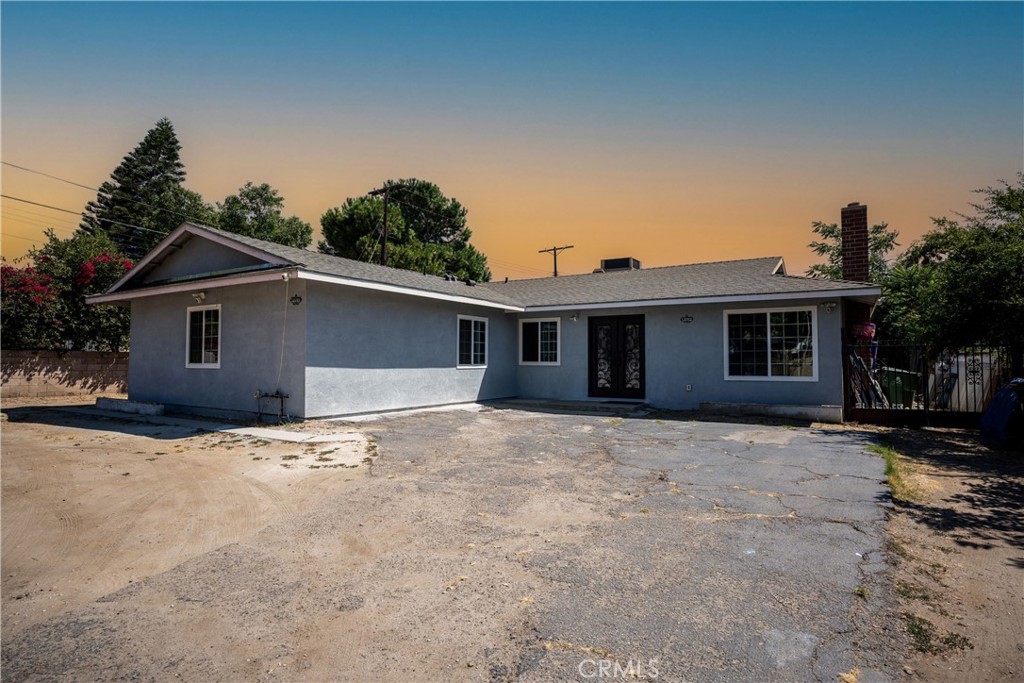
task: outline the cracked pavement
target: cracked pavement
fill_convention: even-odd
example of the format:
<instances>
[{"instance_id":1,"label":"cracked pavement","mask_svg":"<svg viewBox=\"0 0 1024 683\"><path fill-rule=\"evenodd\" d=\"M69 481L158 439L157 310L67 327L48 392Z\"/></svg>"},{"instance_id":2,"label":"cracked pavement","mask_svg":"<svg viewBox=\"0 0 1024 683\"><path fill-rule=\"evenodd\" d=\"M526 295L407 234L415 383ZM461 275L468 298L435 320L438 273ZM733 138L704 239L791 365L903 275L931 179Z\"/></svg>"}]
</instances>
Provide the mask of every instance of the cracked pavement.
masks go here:
<instances>
[{"instance_id":1,"label":"cracked pavement","mask_svg":"<svg viewBox=\"0 0 1024 683\"><path fill-rule=\"evenodd\" d=\"M903 636L885 584L884 529L887 500L882 461L864 452L869 436L863 433L722 422L700 422L657 413L644 418L533 412L496 406L477 413L458 411L406 415L360 425L380 443L370 476L328 498L315 511L272 524L255 534L16 633L3 635L5 680L73 678L307 680L583 681L605 678L678 681L829 681L856 668L861 682L897 680Z\"/></svg>"}]
</instances>

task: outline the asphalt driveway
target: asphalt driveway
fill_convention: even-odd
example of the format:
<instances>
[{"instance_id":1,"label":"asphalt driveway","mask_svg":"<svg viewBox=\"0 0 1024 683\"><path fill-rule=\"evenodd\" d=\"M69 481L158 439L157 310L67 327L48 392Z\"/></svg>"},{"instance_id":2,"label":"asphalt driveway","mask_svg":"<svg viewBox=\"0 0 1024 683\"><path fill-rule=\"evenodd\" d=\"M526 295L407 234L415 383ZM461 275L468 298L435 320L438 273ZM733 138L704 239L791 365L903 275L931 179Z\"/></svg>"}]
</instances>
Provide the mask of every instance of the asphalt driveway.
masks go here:
<instances>
[{"instance_id":1,"label":"asphalt driveway","mask_svg":"<svg viewBox=\"0 0 1024 683\"><path fill-rule=\"evenodd\" d=\"M903 636L882 580L885 490L882 461L864 452L866 435L834 430L680 420L667 415L638 418L533 412L498 406L482 410L413 414L358 426L377 438L377 456L368 475L322 498L315 509L278 519L258 532L13 633L3 629L4 680L79 678L84 679L498 681L513 680L830 681L849 673L862 682L896 679ZM124 433L125 444L146 436Z\"/></svg>"}]
</instances>

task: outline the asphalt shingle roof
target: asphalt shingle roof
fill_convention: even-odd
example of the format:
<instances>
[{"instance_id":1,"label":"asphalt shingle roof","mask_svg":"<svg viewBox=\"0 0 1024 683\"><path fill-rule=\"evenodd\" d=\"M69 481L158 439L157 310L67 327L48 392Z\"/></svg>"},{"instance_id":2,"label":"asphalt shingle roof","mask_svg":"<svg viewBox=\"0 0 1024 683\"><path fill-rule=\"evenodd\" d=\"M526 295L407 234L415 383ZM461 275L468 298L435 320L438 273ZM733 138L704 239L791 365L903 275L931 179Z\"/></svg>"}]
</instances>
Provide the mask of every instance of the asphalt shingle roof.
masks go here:
<instances>
[{"instance_id":1,"label":"asphalt shingle roof","mask_svg":"<svg viewBox=\"0 0 1024 683\"><path fill-rule=\"evenodd\" d=\"M474 286L436 276L362 262L283 245L204 226L189 224L193 228L213 233L264 252L310 272L422 291L469 298L514 307L568 306L730 296L785 294L852 291L877 286L867 283L813 279L774 273L781 257L770 257L586 274L504 282L480 283Z\"/></svg>"},{"instance_id":2,"label":"asphalt shingle roof","mask_svg":"<svg viewBox=\"0 0 1024 683\"><path fill-rule=\"evenodd\" d=\"M822 291L853 290L876 286L865 283L814 279L773 273L781 257L760 258L651 268L628 271L616 271L484 284L483 288L504 294L526 306L580 305L687 298L806 293L811 294Z\"/></svg>"},{"instance_id":3,"label":"asphalt shingle roof","mask_svg":"<svg viewBox=\"0 0 1024 683\"><path fill-rule=\"evenodd\" d=\"M371 282L381 283L411 289L474 298L503 305L518 306L518 303L503 293L485 289L479 286L471 286L459 281L446 281L443 277L373 264L283 245L196 224L195 227L212 232L273 255L313 272Z\"/></svg>"}]
</instances>

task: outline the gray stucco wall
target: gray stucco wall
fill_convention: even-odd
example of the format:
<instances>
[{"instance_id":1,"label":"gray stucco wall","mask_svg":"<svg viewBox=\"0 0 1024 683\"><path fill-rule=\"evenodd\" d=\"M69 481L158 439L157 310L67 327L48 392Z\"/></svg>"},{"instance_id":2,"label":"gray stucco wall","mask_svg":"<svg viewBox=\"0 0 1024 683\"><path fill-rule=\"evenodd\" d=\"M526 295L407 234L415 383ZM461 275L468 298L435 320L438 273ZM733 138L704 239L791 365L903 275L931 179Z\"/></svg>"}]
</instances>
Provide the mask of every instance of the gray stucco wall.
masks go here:
<instances>
[{"instance_id":1,"label":"gray stucco wall","mask_svg":"<svg viewBox=\"0 0 1024 683\"><path fill-rule=\"evenodd\" d=\"M261 264L261 260L210 240L193 236L180 250L146 275L145 282L154 282L189 275L206 273Z\"/></svg>"},{"instance_id":2,"label":"gray stucco wall","mask_svg":"<svg viewBox=\"0 0 1024 683\"><path fill-rule=\"evenodd\" d=\"M214 415L247 416L256 414L257 404L254 395L258 389L271 394L277 389L291 396L285 403L286 414L302 418L304 410L305 305L292 306L285 298L295 294L306 298L305 282L293 279L286 284L283 280L218 288L206 288L204 305L221 304L221 343L220 368L186 368L187 308L196 304L189 292L133 300L128 379L129 400L163 403L176 409ZM266 400L262 403L264 412L276 415L279 402Z\"/></svg>"},{"instance_id":3,"label":"gray stucco wall","mask_svg":"<svg viewBox=\"0 0 1024 683\"><path fill-rule=\"evenodd\" d=\"M307 322L305 415L309 417L352 414L516 396L516 317L496 309L313 282L307 284L306 318ZM459 313L488 319L488 364L486 368L457 368L457 317Z\"/></svg>"},{"instance_id":4,"label":"gray stucco wall","mask_svg":"<svg viewBox=\"0 0 1024 683\"><path fill-rule=\"evenodd\" d=\"M799 300L773 303L655 307L582 311L577 322L573 322L568 314L519 314L522 319L556 317L561 319L561 364L557 366L538 366L518 365L518 349L516 353L518 395L525 398L544 398L568 400L588 399L588 316L645 314L646 402L657 407L671 409L697 409L702 401L714 402L813 405L842 405L841 312L826 313L817 301ZM818 381L748 380L725 380L723 312L727 310L801 306L817 308ZM693 317L693 323L682 323L679 318L687 314Z\"/></svg>"}]
</instances>

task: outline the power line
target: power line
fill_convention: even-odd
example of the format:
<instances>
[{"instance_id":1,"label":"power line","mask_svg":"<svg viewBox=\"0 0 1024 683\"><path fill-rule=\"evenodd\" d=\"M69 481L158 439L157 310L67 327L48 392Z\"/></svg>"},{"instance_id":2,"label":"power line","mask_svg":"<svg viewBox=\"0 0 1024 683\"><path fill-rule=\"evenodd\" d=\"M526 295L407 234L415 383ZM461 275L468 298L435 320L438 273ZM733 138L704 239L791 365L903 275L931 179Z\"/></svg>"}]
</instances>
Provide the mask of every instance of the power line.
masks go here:
<instances>
[{"instance_id":1,"label":"power line","mask_svg":"<svg viewBox=\"0 0 1024 683\"><path fill-rule=\"evenodd\" d=\"M5 161L0 161L4 165L20 170L49 178L85 189L100 192L99 188L96 188L72 181L44 172L29 168Z\"/></svg>"},{"instance_id":2,"label":"power line","mask_svg":"<svg viewBox=\"0 0 1024 683\"><path fill-rule=\"evenodd\" d=\"M0 197L49 209L75 215L82 215L77 212L63 208L20 198L0 193ZM118 225L148 232L151 232L162 235L166 235L166 233L156 230L150 229L135 225L105 218L95 218L98 220L112 223Z\"/></svg>"},{"instance_id":3,"label":"power line","mask_svg":"<svg viewBox=\"0 0 1024 683\"><path fill-rule=\"evenodd\" d=\"M73 232L77 230L77 227L73 227L53 222L47 219L23 215L8 209L3 212L4 216L4 222L12 222L37 227L52 228L58 230L65 230Z\"/></svg>"},{"instance_id":4,"label":"power line","mask_svg":"<svg viewBox=\"0 0 1024 683\"><path fill-rule=\"evenodd\" d=\"M35 243L41 241L37 238L31 238L12 234L8 233L0 233L5 239L10 238L19 239Z\"/></svg>"},{"instance_id":5,"label":"power line","mask_svg":"<svg viewBox=\"0 0 1024 683\"><path fill-rule=\"evenodd\" d=\"M4 161L0 161L4 165L24 171L56 180L67 184L97 192L109 197L109 193L101 189L73 181L48 173L34 169ZM158 211L163 211L184 218L189 221L198 222L195 218L174 210L163 207L154 206L140 200L124 197L124 199L133 203Z\"/></svg>"},{"instance_id":6,"label":"power line","mask_svg":"<svg viewBox=\"0 0 1024 683\"><path fill-rule=\"evenodd\" d=\"M55 215L51 212L37 211L29 207L25 207L18 205L4 205L2 209L3 214L18 217L27 217L69 225L69 227L78 227L74 218L67 216L62 216Z\"/></svg>"},{"instance_id":7,"label":"power line","mask_svg":"<svg viewBox=\"0 0 1024 683\"><path fill-rule=\"evenodd\" d=\"M565 246L555 246L551 248L539 250L538 253L552 253L554 261L553 276L558 277L557 258L559 252L569 249L574 248L574 245L567 245Z\"/></svg>"},{"instance_id":8,"label":"power line","mask_svg":"<svg viewBox=\"0 0 1024 683\"><path fill-rule=\"evenodd\" d=\"M488 265L493 268L503 270L538 276L548 276L547 271L543 271L538 269L522 266L513 263L507 262L489 257L487 257Z\"/></svg>"},{"instance_id":9,"label":"power line","mask_svg":"<svg viewBox=\"0 0 1024 683\"><path fill-rule=\"evenodd\" d=\"M374 226L374 230L377 234L377 237L371 251L367 255L367 244L364 245L360 252L360 261L370 262L366 258L372 258L378 244L384 231L380 229L381 225L381 219L379 218L376 225Z\"/></svg>"},{"instance_id":10,"label":"power line","mask_svg":"<svg viewBox=\"0 0 1024 683\"><path fill-rule=\"evenodd\" d=\"M75 215L80 215L78 212L33 201L7 195L0 193L0 197L49 209L63 212Z\"/></svg>"},{"instance_id":11,"label":"power line","mask_svg":"<svg viewBox=\"0 0 1024 683\"><path fill-rule=\"evenodd\" d=\"M387 266L387 250L389 233L388 228L388 209L390 194L393 189L406 189L407 185L400 183L386 184L383 188L372 190L366 194L372 196L383 195L383 237L381 249L381 265Z\"/></svg>"}]
</instances>

